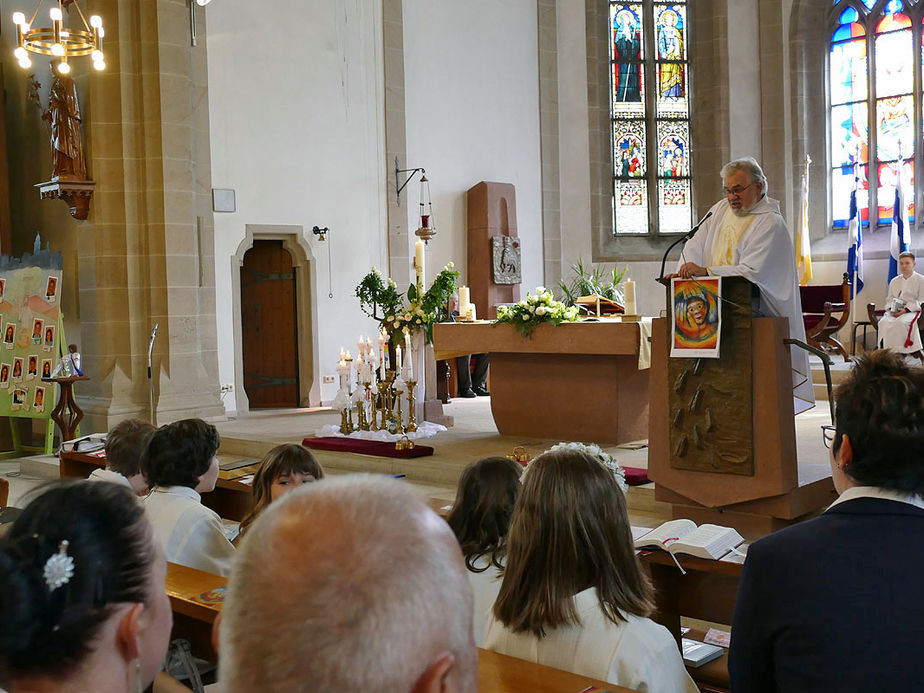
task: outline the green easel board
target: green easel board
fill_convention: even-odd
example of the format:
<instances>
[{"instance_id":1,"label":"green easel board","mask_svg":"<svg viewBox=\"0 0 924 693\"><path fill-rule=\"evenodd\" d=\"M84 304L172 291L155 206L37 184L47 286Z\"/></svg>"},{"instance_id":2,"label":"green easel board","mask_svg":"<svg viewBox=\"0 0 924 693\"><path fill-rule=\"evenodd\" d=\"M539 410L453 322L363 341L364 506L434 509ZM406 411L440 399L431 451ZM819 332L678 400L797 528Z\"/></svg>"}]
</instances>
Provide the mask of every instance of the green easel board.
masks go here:
<instances>
[{"instance_id":1,"label":"green easel board","mask_svg":"<svg viewBox=\"0 0 924 693\"><path fill-rule=\"evenodd\" d=\"M10 417L14 453L26 450L42 450L47 454L52 453L54 426L50 417L56 403L57 393L55 384L42 381L42 377L50 377L66 347L61 306L62 253L40 248L40 240L37 236L34 251L19 258L0 256L0 416ZM16 418L45 419L46 425L44 445L40 448L21 445Z\"/></svg>"}]
</instances>

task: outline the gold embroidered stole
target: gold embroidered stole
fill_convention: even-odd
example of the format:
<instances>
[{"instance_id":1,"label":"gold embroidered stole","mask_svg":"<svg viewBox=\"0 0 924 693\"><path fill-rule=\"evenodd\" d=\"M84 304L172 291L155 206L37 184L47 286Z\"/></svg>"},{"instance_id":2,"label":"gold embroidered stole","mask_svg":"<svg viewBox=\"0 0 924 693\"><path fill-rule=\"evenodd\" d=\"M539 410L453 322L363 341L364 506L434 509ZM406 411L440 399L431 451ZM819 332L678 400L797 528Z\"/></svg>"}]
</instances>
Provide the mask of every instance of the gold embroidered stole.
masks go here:
<instances>
[{"instance_id":1,"label":"gold embroidered stole","mask_svg":"<svg viewBox=\"0 0 924 693\"><path fill-rule=\"evenodd\" d=\"M729 207L720 223L715 239L709 266L736 265L735 251L741 238L753 222L756 216L752 214L740 217Z\"/></svg>"}]
</instances>

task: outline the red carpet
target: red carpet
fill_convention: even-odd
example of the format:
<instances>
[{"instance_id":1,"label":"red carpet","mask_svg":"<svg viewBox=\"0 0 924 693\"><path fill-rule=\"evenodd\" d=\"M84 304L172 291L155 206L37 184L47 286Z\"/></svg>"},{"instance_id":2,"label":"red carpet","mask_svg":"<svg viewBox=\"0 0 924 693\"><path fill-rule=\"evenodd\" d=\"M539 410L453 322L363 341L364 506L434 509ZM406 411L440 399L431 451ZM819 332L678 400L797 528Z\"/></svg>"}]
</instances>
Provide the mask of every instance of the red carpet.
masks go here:
<instances>
[{"instance_id":1,"label":"red carpet","mask_svg":"<svg viewBox=\"0 0 924 693\"><path fill-rule=\"evenodd\" d=\"M374 441L333 436L331 437L307 437L303 439L302 445L307 448L332 451L345 452L392 458L413 458L433 455L434 447L417 444L412 449L396 450L394 442Z\"/></svg>"}]
</instances>

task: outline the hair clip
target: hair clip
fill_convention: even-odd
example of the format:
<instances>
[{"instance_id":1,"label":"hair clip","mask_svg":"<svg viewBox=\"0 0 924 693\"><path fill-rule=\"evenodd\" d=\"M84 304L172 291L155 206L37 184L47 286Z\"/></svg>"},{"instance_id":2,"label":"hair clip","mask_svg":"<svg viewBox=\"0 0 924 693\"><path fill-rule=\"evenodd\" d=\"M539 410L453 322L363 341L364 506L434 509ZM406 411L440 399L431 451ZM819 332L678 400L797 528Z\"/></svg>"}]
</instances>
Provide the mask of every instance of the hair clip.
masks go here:
<instances>
[{"instance_id":1,"label":"hair clip","mask_svg":"<svg viewBox=\"0 0 924 693\"><path fill-rule=\"evenodd\" d=\"M74 559L67 555L67 549L70 543L66 540L60 541L58 553L51 555L44 565L43 576L50 592L52 592L68 582L74 574Z\"/></svg>"}]
</instances>

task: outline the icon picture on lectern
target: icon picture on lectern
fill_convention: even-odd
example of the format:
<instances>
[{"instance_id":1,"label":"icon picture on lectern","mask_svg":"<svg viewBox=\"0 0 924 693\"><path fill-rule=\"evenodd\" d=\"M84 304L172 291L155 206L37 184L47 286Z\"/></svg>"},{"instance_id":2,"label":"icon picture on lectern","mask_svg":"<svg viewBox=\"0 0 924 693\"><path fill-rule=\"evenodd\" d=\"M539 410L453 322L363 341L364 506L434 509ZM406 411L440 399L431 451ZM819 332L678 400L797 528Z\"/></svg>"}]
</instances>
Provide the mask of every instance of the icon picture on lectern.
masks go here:
<instances>
[{"instance_id":1,"label":"icon picture on lectern","mask_svg":"<svg viewBox=\"0 0 924 693\"><path fill-rule=\"evenodd\" d=\"M718 277L709 278L673 279L671 285L673 300L672 341L671 356L719 358L719 353L721 325L720 321L721 281Z\"/></svg>"}]
</instances>

